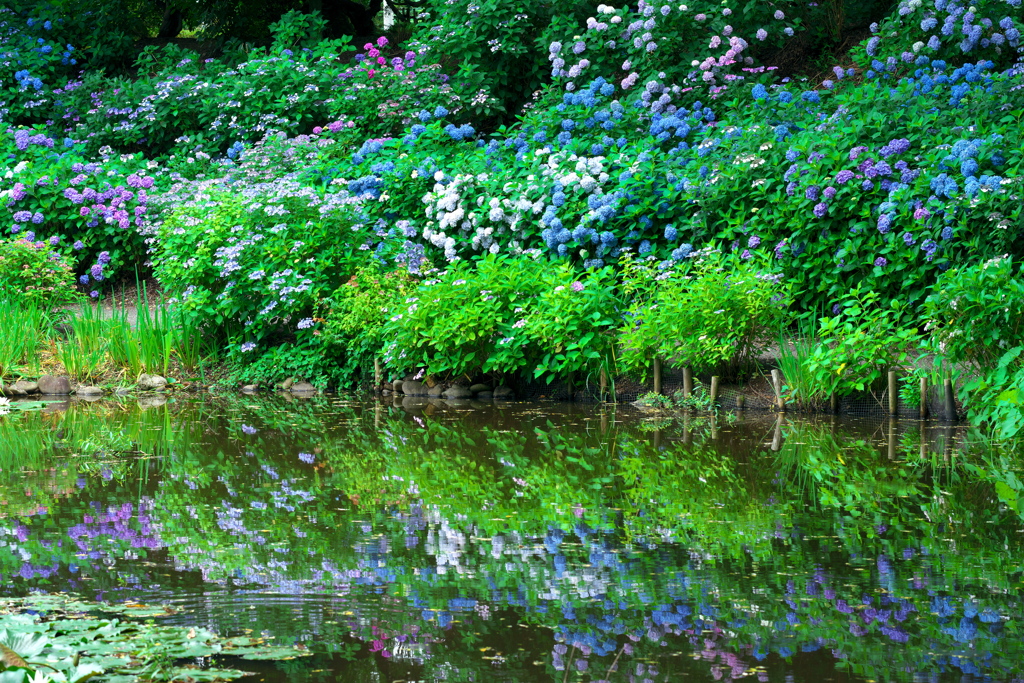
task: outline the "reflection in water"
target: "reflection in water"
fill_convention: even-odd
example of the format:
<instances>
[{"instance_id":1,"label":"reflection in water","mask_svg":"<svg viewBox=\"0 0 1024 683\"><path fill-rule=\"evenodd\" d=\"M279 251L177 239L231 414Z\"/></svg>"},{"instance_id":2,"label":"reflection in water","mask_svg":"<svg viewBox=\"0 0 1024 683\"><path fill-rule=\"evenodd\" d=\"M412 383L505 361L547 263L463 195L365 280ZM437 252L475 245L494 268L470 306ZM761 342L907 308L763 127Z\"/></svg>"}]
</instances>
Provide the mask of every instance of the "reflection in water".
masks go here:
<instances>
[{"instance_id":1,"label":"reflection in water","mask_svg":"<svg viewBox=\"0 0 1024 683\"><path fill-rule=\"evenodd\" d=\"M313 661L275 663L259 672L265 681L482 680L484 676L513 681L807 680L1022 680L1020 520L1005 492L1016 479L1008 453L964 447L965 435L937 423L806 420L762 414L709 416L644 414L627 407L582 409L574 406L459 404L430 400L398 405L323 398L293 402L248 397L150 406L97 403L0 420L0 574L8 592L68 590L103 599L170 603L179 611L167 620L234 634L252 631L307 645L321 655Z\"/></svg>"}]
</instances>

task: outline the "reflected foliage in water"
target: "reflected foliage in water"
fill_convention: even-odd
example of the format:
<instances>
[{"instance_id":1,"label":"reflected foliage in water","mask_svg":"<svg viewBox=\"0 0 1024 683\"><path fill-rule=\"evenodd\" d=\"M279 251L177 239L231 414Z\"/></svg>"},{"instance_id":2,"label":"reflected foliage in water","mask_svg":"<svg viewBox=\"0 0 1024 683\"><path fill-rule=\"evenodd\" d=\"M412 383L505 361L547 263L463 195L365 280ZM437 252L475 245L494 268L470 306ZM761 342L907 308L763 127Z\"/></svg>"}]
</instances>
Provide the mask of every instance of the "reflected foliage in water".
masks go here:
<instances>
[{"instance_id":1,"label":"reflected foliage in water","mask_svg":"<svg viewBox=\"0 0 1024 683\"><path fill-rule=\"evenodd\" d=\"M66 590L109 600L168 601L183 611L169 621L208 627L227 635L261 632L320 652L313 664L280 663L261 672L265 680L373 679L474 680L496 675L506 680L651 681L691 676L701 680L818 680L835 670L866 679L959 681L962 674L1018 681L1024 668L1020 629L1021 547L1013 452L990 445L965 446L967 436L942 425L850 423L752 416L691 417L557 406L463 407L423 402L403 407L321 398L300 402L249 398L139 407L106 403L24 414L0 424L1 575L7 591Z\"/></svg>"}]
</instances>

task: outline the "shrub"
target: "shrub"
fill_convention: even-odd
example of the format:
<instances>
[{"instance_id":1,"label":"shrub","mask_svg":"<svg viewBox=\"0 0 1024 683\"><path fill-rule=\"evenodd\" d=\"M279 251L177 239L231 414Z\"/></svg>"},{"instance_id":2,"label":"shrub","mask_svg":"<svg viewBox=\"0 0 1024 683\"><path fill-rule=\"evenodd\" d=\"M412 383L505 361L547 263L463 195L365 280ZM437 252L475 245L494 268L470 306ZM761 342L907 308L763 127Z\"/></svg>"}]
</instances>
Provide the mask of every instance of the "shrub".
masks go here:
<instances>
[{"instance_id":1,"label":"shrub","mask_svg":"<svg viewBox=\"0 0 1024 683\"><path fill-rule=\"evenodd\" d=\"M72 131L95 150L107 145L124 152L144 151L153 156L168 154L186 138L189 147L200 143L205 154L223 155L234 143L256 142L272 131L291 135L306 134L337 121L353 122L365 137L397 136L420 111L444 107L455 115L468 106L472 95L453 86L438 64L429 62L414 50L392 51L385 36L367 45L351 59L347 40L325 40L305 48L292 50L293 35L281 35L286 44L276 43L268 50L255 50L237 66L185 52L174 46L144 51L139 61L141 73L134 79L109 80L95 76L68 92L51 116L78 121ZM489 100L486 96L473 104L482 108Z\"/></svg>"},{"instance_id":2,"label":"shrub","mask_svg":"<svg viewBox=\"0 0 1024 683\"><path fill-rule=\"evenodd\" d=\"M1004 355L1014 347L1024 347L1024 275L1018 267L1015 275L1013 258L1006 256L991 259L982 264L966 266L948 271L936 283L934 292L926 301L923 313L941 355L954 363L969 363L979 370L992 370Z\"/></svg>"},{"instance_id":3,"label":"shrub","mask_svg":"<svg viewBox=\"0 0 1024 683\"><path fill-rule=\"evenodd\" d=\"M422 367L426 374L443 378L484 374L507 375L530 369L538 377L546 374L549 382L558 376L594 371L608 360L612 345L614 302L614 279L610 271L589 272L584 278L567 263L553 263L536 257L487 256L475 263L457 262L438 279L425 281L385 325L384 336L389 340L383 357L388 367L400 372Z\"/></svg>"},{"instance_id":4,"label":"shrub","mask_svg":"<svg viewBox=\"0 0 1024 683\"><path fill-rule=\"evenodd\" d=\"M778 327L785 314L788 290L777 273L772 273L763 261L747 260L711 249L692 253L688 261L679 267L661 269L655 261L632 261L625 269L623 287L638 294L620 331L621 357L624 366L645 377L652 358L659 357L671 367L691 367L697 372L726 366L734 371L746 365Z\"/></svg>"},{"instance_id":5,"label":"shrub","mask_svg":"<svg viewBox=\"0 0 1024 683\"><path fill-rule=\"evenodd\" d=\"M78 301L80 297L75 288L73 273L68 259L55 252L44 242L30 242L25 239L0 239L0 298L9 301L20 302L44 309L53 309Z\"/></svg>"},{"instance_id":6,"label":"shrub","mask_svg":"<svg viewBox=\"0 0 1024 683\"><path fill-rule=\"evenodd\" d=\"M230 343L229 355L247 354L273 344L319 335L319 319L326 298L359 267L374 259L372 226L351 225L339 220L329 209L332 202L343 198L335 194L322 195L291 180L254 184L241 194L211 183L190 205L170 215L157 229L153 252L154 272L192 325L206 320L221 340Z\"/></svg>"},{"instance_id":7,"label":"shrub","mask_svg":"<svg viewBox=\"0 0 1024 683\"><path fill-rule=\"evenodd\" d=\"M72 258L83 285L95 290L102 289L99 283L126 273L139 265L145 253L144 241L135 228L142 226L154 180L146 172L145 163L135 157L102 157L97 161L88 161L83 148L69 138L56 139L39 129L0 129L0 153L6 152L13 164L7 178L9 188L1 195L5 200L0 212L6 224L5 230L14 236L24 236L31 241L42 240L64 255Z\"/></svg>"},{"instance_id":8,"label":"shrub","mask_svg":"<svg viewBox=\"0 0 1024 683\"><path fill-rule=\"evenodd\" d=\"M870 389L884 378L890 369L907 369L918 359L914 352L923 350L924 337L907 321L907 305L892 299L888 306L877 292L855 288L834 308L833 316L821 318L818 336L818 345L806 360L806 368L814 397L826 397L834 393L844 394Z\"/></svg>"},{"instance_id":9,"label":"shrub","mask_svg":"<svg viewBox=\"0 0 1024 683\"><path fill-rule=\"evenodd\" d=\"M543 291L550 263L542 260L499 256L485 258L477 263L458 261L439 278L423 282L401 308L390 317L383 333L390 340L385 348L384 359L386 366L400 373L421 367L427 374L442 378L465 376L470 378L480 373L512 374L526 365L527 345L521 337L517 339L518 321L531 301Z\"/></svg>"},{"instance_id":10,"label":"shrub","mask_svg":"<svg viewBox=\"0 0 1024 683\"><path fill-rule=\"evenodd\" d=\"M342 354L339 364L344 380L351 380L369 372L375 359L380 359L385 343L384 327L387 322L404 304L414 289L416 284L405 270L384 272L379 264L371 264L357 269L352 277L334 292L330 299L330 309L324 325L324 343L340 349Z\"/></svg>"},{"instance_id":11,"label":"shrub","mask_svg":"<svg viewBox=\"0 0 1024 683\"><path fill-rule=\"evenodd\" d=\"M941 357L955 364L969 364L977 370L961 386L961 394L968 406L970 419L976 424L989 426L1001 438L1013 438L1024 429L1024 345L1024 276L1019 267L1015 271L1012 257L1004 256L946 272L935 285L935 292L927 299L924 312Z\"/></svg>"}]
</instances>

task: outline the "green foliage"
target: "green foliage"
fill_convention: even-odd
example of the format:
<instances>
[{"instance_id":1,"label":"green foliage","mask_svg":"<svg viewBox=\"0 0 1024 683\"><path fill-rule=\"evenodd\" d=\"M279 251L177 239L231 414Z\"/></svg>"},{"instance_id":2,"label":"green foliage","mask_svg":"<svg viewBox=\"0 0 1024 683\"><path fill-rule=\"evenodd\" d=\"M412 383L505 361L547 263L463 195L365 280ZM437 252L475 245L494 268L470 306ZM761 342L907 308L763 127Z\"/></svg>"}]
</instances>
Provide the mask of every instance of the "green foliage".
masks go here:
<instances>
[{"instance_id":1,"label":"green foliage","mask_svg":"<svg viewBox=\"0 0 1024 683\"><path fill-rule=\"evenodd\" d=\"M212 190L201 205L176 213L161 226L155 269L158 278L165 283L185 323L195 329L208 324L239 353L241 343L247 343L246 352L257 345L290 340L312 334L314 314L339 281L345 281L367 258L355 244L337 239L339 224L304 201L306 190L293 183L281 182L266 186L261 194L249 199L250 204L261 200L286 223L265 212L257 213L246 210L246 201L224 190ZM348 230L348 239L355 240L366 230Z\"/></svg>"},{"instance_id":2,"label":"green foliage","mask_svg":"<svg viewBox=\"0 0 1024 683\"><path fill-rule=\"evenodd\" d=\"M57 308L81 300L75 288L74 275L70 261L44 243L33 243L23 239L0 239L0 300L17 302L45 309Z\"/></svg>"},{"instance_id":3,"label":"green foliage","mask_svg":"<svg viewBox=\"0 0 1024 683\"><path fill-rule=\"evenodd\" d=\"M3 322L0 326L0 383L23 374L29 374L38 367L38 349L48 333L50 325L50 318L37 307L20 303L16 300L12 300L0 298L0 318Z\"/></svg>"},{"instance_id":4,"label":"green foliage","mask_svg":"<svg viewBox=\"0 0 1024 683\"><path fill-rule=\"evenodd\" d=\"M593 12L593 4L579 0L572 0L555 4L541 0L509 3L498 0L430 0L426 7L429 17L419 23L415 38L424 44L448 66L458 67L458 78L495 97L505 112L513 114L550 80L547 50L550 43L573 31ZM498 112L482 109L474 113L486 115Z\"/></svg>"},{"instance_id":5,"label":"green foliage","mask_svg":"<svg viewBox=\"0 0 1024 683\"><path fill-rule=\"evenodd\" d=\"M819 343L804 363L815 396L825 397L834 393L843 394L870 389L887 376L889 370L909 368L917 359L915 352L922 352L924 339L920 333L905 323L906 305L894 300L887 305L876 292L855 288L840 302L838 311L834 316L821 318L818 333Z\"/></svg>"},{"instance_id":6,"label":"green foliage","mask_svg":"<svg viewBox=\"0 0 1024 683\"><path fill-rule=\"evenodd\" d=\"M563 264L544 274L548 285L534 301L529 302L522 331L538 360L534 372L535 377L545 376L548 383L560 377L590 375L593 381L597 372L603 371L609 376L614 376L613 363L615 338L620 300L617 290L617 279L612 269L591 270L583 277L570 267Z\"/></svg>"},{"instance_id":7,"label":"green foliage","mask_svg":"<svg viewBox=\"0 0 1024 683\"><path fill-rule=\"evenodd\" d=\"M486 258L476 263L457 262L438 279L425 281L406 302L406 306L395 311L385 326L384 334L388 341L383 358L387 367L400 373L420 367L429 375L440 377L474 376L479 373L513 373L527 364L528 340L516 332L524 325L519 322L532 301L546 289L546 274L553 270L551 263L543 260L499 256Z\"/></svg>"},{"instance_id":8,"label":"green foliage","mask_svg":"<svg viewBox=\"0 0 1024 683\"><path fill-rule=\"evenodd\" d=\"M954 363L967 363L980 370L990 369L996 366L1005 353L1015 347L1024 346L1024 275L1018 266L1016 274L1012 257L995 257L983 263L952 269L941 276L935 286L933 294L926 300L923 312L940 353Z\"/></svg>"},{"instance_id":9,"label":"green foliage","mask_svg":"<svg viewBox=\"0 0 1024 683\"><path fill-rule=\"evenodd\" d=\"M380 358L385 344L384 327L389 318L402 308L416 284L406 271L384 272L377 263L358 268L352 277L331 296L330 308L324 324L324 344L339 347L343 355L339 365L348 380L356 378L361 374L365 377L372 369L374 360Z\"/></svg>"},{"instance_id":10,"label":"green foliage","mask_svg":"<svg viewBox=\"0 0 1024 683\"><path fill-rule=\"evenodd\" d=\"M961 385L961 396L966 400L970 419L976 424L986 426L1001 438L1014 438L1024 429L1024 320L1024 275L1009 256L1001 256L981 263L951 270L941 277L925 303L924 312L939 356L951 366L971 366L975 372Z\"/></svg>"},{"instance_id":11,"label":"green foliage","mask_svg":"<svg viewBox=\"0 0 1024 683\"><path fill-rule=\"evenodd\" d=\"M689 262L678 268L661 269L653 262L631 262L625 268L623 288L637 295L620 330L621 362L626 367L645 376L652 358L659 357L672 368L690 366L696 372L723 367L737 369L744 366L768 340L767 336L783 319L787 302L787 286L761 262L744 260L735 255L724 255L712 248L704 252L694 254Z\"/></svg>"},{"instance_id":12,"label":"green foliage","mask_svg":"<svg viewBox=\"0 0 1024 683\"><path fill-rule=\"evenodd\" d=\"M392 52L385 37L365 46L354 62L349 38L325 40L315 38L324 22L315 15L289 13L275 26L276 40L269 48L252 49L239 64L219 59L207 59L173 44L146 48L139 57L136 77L111 79L94 72L54 104L57 118L66 113L77 121L75 132L94 152L106 145L123 152L145 151L151 158L170 154L203 159L223 155L232 145L257 142L269 134L307 135L327 127L359 127L360 142L368 137L398 136L418 112L444 106L455 116L468 107L474 94L461 81L449 83L440 66L414 51ZM474 99L473 107L485 107L491 98Z\"/></svg>"},{"instance_id":13,"label":"green foliage","mask_svg":"<svg viewBox=\"0 0 1024 683\"><path fill-rule=\"evenodd\" d=\"M802 409L814 409L824 400L828 398L823 389L817 385L808 365L810 358L821 344L813 327L802 322L792 337L784 331L778 338L778 364L784 378L784 396L788 402L794 403Z\"/></svg>"},{"instance_id":14,"label":"green foliage","mask_svg":"<svg viewBox=\"0 0 1024 683\"><path fill-rule=\"evenodd\" d=\"M531 369L536 377L545 376L549 382L556 377L597 371L612 354L615 296L614 277L609 270L591 271L583 278L568 262L555 263L527 256L488 256L474 263L457 262L437 280L425 281L385 324L384 335L389 341L384 356L386 365L399 373L417 368L437 377L474 376L479 373L511 374Z\"/></svg>"},{"instance_id":15,"label":"green foliage","mask_svg":"<svg viewBox=\"0 0 1024 683\"><path fill-rule=\"evenodd\" d=\"M320 43L327 27L327 23L317 11L308 14L295 10L290 10L281 15L280 19L269 27L273 40L274 47L279 50L289 49L293 50L312 49Z\"/></svg>"}]
</instances>

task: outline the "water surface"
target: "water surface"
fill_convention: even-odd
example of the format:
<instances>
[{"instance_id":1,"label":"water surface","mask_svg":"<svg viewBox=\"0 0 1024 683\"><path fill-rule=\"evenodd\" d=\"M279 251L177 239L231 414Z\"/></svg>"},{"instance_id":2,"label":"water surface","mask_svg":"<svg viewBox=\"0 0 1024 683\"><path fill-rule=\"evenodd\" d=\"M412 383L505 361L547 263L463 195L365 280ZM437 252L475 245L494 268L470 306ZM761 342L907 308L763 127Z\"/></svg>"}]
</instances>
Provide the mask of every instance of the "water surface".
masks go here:
<instances>
[{"instance_id":1,"label":"water surface","mask_svg":"<svg viewBox=\"0 0 1024 683\"><path fill-rule=\"evenodd\" d=\"M267 665L241 664L261 681L730 681L1023 681L1021 523L977 469L960 431L940 423L848 421L724 413L716 417L651 414L630 408L488 403L243 397L188 400L57 404L47 411L0 418L0 575L5 592L68 591L103 600L169 604L177 611L164 622L204 626L225 635L258 634L309 647L316 657Z\"/></svg>"}]
</instances>

